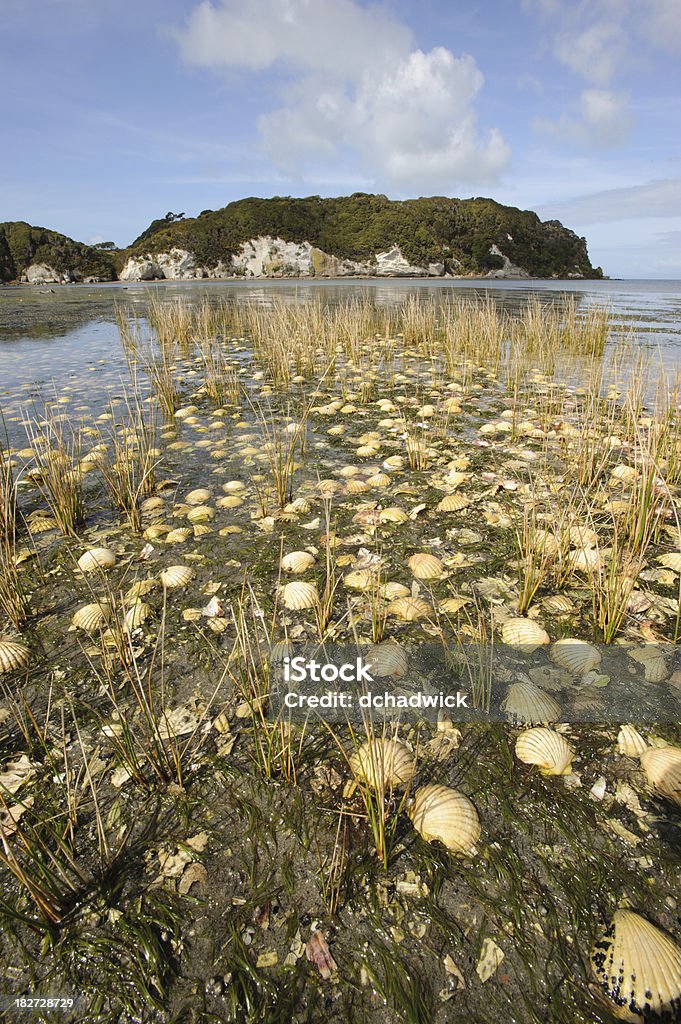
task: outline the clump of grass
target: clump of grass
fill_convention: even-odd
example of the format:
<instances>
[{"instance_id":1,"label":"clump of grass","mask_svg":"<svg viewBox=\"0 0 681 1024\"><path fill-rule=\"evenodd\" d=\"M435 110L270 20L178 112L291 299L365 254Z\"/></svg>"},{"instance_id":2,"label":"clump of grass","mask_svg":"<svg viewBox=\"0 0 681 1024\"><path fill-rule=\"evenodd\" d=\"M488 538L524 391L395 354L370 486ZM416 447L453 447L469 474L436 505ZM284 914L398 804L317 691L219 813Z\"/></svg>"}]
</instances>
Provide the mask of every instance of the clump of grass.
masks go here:
<instances>
[{"instance_id":1,"label":"clump of grass","mask_svg":"<svg viewBox=\"0 0 681 1024\"><path fill-rule=\"evenodd\" d=\"M161 452L156 448L158 429L156 415L153 409L146 415L141 402L139 391L135 390L132 399L125 397L125 414L118 419L112 405L110 414L111 431L104 444L107 450L97 462L107 494L115 508L125 515L132 530L138 533L142 530L140 505L143 499L153 493L155 486L155 476Z\"/></svg>"},{"instance_id":2,"label":"clump of grass","mask_svg":"<svg viewBox=\"0 0 681 1024\"><path fill-rule=\"evenodd\" d=\"M561 531L546 527L544 518L539 511L537 502L533 500L524 504L521 513L517 518L514 533L518 552L519 586L518 612L523 615L532 603L538 591L550 575L561 550Z\"/></svg>"},{"instance_id":3,"label":"clump of grass","mask_svg":"<svg viewBox=\"0 0 681 1024\"><path fill-rule=\"evenodd\" d=\"M69 421L67 416L48 403L45 407L42 421L29 420L26 425L29 442L36 452L37 466L33 476L63 536L75 536L78 528L84 521L85 509L81 463L81 431Z\"/></svg>"},{"instance_id":4,"label":"clump of grass","mask_svg":"<svg viewBox=\"0 0 681 1024\"><path fill-rule=\"evenodd\" d=\"M618 635L627 616L629 602L645 562L643 554L627 543L620 526L613 520L612 546L608 552L602 552L598 545L596 550L597 556L592 567L589 580L592 597L594 620L606 644L612 643Z\"/></svg>"},{"instance_id":5,"label":"clump of grass","mask_svg":"<svg viewBox=\"0 0 681 1024\"><path fill-rule=\"evenodd\" d=\"M0 610L18 630L23 626L28 616L28 599L22 578L17 565L17 501L16 482L10 456L0 440Z\"/></svg>"},{"instance_id":6,"label":"clump of grass","mask_svg":"<svg viewBox=\"0 0 681 1024\"><path fill-rule=\"evenodd\" d=\"M266 407L259 402L250 404L261 432L264 452L270 472L273 496L279 509L283 509L292 499L294 477L297 467L296 454L302 459L304 454L307 424L310 407L310 403L302 409L299 417L286 422L270 405Z\"/></svg>"}]
</instances>

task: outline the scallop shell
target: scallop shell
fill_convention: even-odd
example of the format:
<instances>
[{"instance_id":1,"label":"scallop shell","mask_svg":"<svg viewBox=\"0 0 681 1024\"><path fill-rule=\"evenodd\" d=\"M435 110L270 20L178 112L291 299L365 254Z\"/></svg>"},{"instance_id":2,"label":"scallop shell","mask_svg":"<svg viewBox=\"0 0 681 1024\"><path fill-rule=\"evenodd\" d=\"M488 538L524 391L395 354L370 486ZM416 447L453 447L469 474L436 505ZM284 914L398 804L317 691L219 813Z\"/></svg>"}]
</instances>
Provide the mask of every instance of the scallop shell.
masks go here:
<instances>
[{"instance_id":1,"label":"scallop shell","mask_svg":"<svg viewBox=\"0 0 681 1024\"><path fill-rule=\"evenodd\" d=\"M194 571L189 566L181 565L176 565L169 567L161 572L159 577L164 587L168 589L174 589L185 586L194 578Z\"/></svg>"},{"instance_id":2,"label":"scallop shell","mask_svg":"<svg viewBox=\"0 0 681 1024\"><path fill-rule=\"evenodd\" d=\"M633 482L639 475L639 471L634 467L624 464L619 464L612 469L610 475L615 479L625 483Z\"/></svg>"},{"instance_id":3,"label":"scallop shell","mask_svg":"<svg viewBox=\"0 0 681 1024\"><path fill-rule=\"evenodd\" d=\"M549 651L549 656L552 661L569 672L576 677L580 677L599 666L601 662L601 655L597 648L583 640L572 638L565 638L552 645Z\"/></svg>"},{"instance_id":4,"label":"scallop shell","mask_svg":"<svg viewBox=\"0 0 681 1024\"><path fill-rule=\"evenodd\" d=\"M91 603L82 607L75 612L72 619L72 624L76 627L91 633L97 630L108 622L111 610L108 602L104 601L98 603Z\"/></svg>"},{"instance_id":5,"label":"scallop shell","mask_svg":"<svg viewBox=\"0 0 681 1024\"><path fill-rule=\"evenodd\" d=\"M613 1011L620 1019L631 1022L641 1022L654 1016L655 1020L677 1020L681 1009L681 949L667 934L640 915L630 910L621 909L615 913L610 926L591 951L590 959L593 972L604 993L617 1008Z\"/></svg>"},{"instance_id":6,"label":"scallop shell","mask_svg":"<svg viewBox=\"0 0 681 1024\"><path fill-rule=\"evenodd\" d=\"M408 672L409 660L406 651L396 642L390 640L374 645L367 648L365 659L371 675L377 678L391 677L402 678Z\"/></svg>"},{"instance_id":7,"label":"scallop shell","mask_svg":"<svg viewBox=\"0 0 681 1024\"><path fill-rule=\"evenodd\" d=\"M646 774L648 783L663 796L677 804L681 805L681 748L671 746L649 748L642 752L640 756L641 765Z\"/></svg>"},{"instance_id":8,"label":"scallop shell","mask_svg":"<svg viewBox=\"0 0 681 1024\"><path fill-rule=\"evenodd\" d=\"M243 492L246 488L246 485L242 481L236 480L228 481L222 484L222 489L226 494L235 493Z\"/></svg>"},{"instance_id":9,"label":"scallop shell","mask_svg":"<svg viewBox=\"0 0 681 1024\"><path fill-rule=\"evenodd\" d=\"M193 533L191 529L182 527L170 530L165 537L165 541L168 543L185 543Z\"/></svg>"},{"instance_id":10,"label":"scallop shell","mask_svg":"<svg viewBox=\"0 0 681 1024\"><path fill-rule=\"evenodd\" d=\"M153 496L146 499L141 503L140 508L141 512L147 513L164 508L165 503L162 497L157 496Z\"/></svg>"},{"instance_id":11,"label":"scallop shell","mask_svg":"<svg viewBox=\"0 0 681 1024\"><path fill-rule=\"evenodd\" d=\"M0 674L16 670L27 666L30 659L30 652L24 645L6 638L0 638Z\"/></svg>"},{"instance_id":12,"label":"scallop shell","mask_svg":"<svg viewBox=\"0 0 681 1024\"><path fill-rule=\"evenodd\" d=\"M446 496L441 500L437 506L438 511L451 512L458 512L463 510L470 506L471 502L464 494L459 493L455 493Z\"/></svg>"},{"instance_id":13,"label":"scallop shell","mask_svg":"<svg viewBox=\"0 0 681 1024\"><path fill-rule=\"evenodd\" d=\"M204 505L198 505L190 510L187 516L188 521L194 524L209 521L213 519L215 515L214 511L210 506Z\"/></svg>"},{"instance_id":14,"label":"scallop shell","mask_svg":"<svg viewBox=\"0 0 681 1024\"><path fill-rule=\"evenodd\" d=\"M311 510L311 506L307 499L300 497L285 505L285 512L292 512L298 514L308 514Z\"/></svg>"},{"instance_id":15,"label":"scallop shell","mask_svg":"<svg viewBox=\"0 0 681 1024\"><path fill-rule=\"evenodd\" d=\"M617 739L617 743L618 751L622 754L631 757L639 757L647 748L647 743L633 725L625 724L620 727Z\"/></svg>"},{"instance_id":16,"label":"scallop shell","mask_svg":"<svg viewBox=\"0 0 681 1024\"><path fill-rule=\"evenodd\" d=\"M510 721L518 723L539 724L558 721L561 713L560 706L553 698L531 682L517 682L509 687L502 708Z\"/></svg>"},{"instance_id":17,"label":"scallop shell","mask_svg":"<svg viewBox=\"0 0 681 1024\"><path fill-rule=\"evenodd\" d=\"M101 547L88 550L80 557L77 564L82 573L86 574L111 568L116 565L116 555L109 549Z\"/></svg>"},{"instance_id":18,"label":"scallop shell","mask_svg":"<svg viewBox=\"0 0 681 1024\"><path fill-rule=\"evenodd\" d=\"M532 619L522 618L514 618L504 623L501 629L502 638L504 643L516 647L529 654L539 647L550 643L550 638L547 632Z\"/></svg>"},{"instance_id":19,"label":"scallop shell","mask_svg":"<svg viewBox=\"0 0 681 1024\"><path fill-rule=\"evenodd\" d=\"M126 613L124 620L124 628L131 631L137 628L144 623L151 613L151 608L146 602L140 601L135 601Z\"/></svg>"},{"instance_id":20,"label":"scallop shell","mask_svg":"<svg viewBox=\"0 0 681 1024\"><path fill-rule=\"evenodd\" d=\"M385 488L389 486L391 482L390 477L384 473L379 472L368 477L366 482L369 487L381 488Z\"/></svg>"},{"instance_id":21,"label":"scallop shell","mask_svg":"<svg viewBox=\"0 0 681 1024\"><path fill-rule=\"evenodd\" d=\"M369 569L359 569L348 574L342 579L346 587L362 591L371 589L377 580L376 573Z\"/></svg>"},{"instance_id":22,"label":"scallop shell","mask_svg":"<svg viewBox=\"0 0 681 1024\"><path fill-rule=\"evenodd\" d=\"M394 601L400 598L410 596L411 592L405 585L394 581L389 581L381 586L380 591L382 597L388 601Z\"/></svg>"},{"instance_id":23,"label":"scallop shell","mask_svg":"<svg viewBox=\"0 0 681 1024\"><path fill-rule=\"evenodd\" d=\"M48 516L37 516L27 523L28 529L31 534L39 534L51 531L57 528L57 524L55 520Z\"/></svg>"},{"instance_id":24,"label":"scallop shell","mask_svg":"<svg viewBox=\"0 0 681 1024\"><path fill-rule=\"evenodd\" d=\"M574 754L573 749L563 736L553 730L543 727L537 727L525 731L516 739L515 752L519 760L526 764L535 765L539 767L543 775L558 775L569 774Z\"/></svg>"},{"instance_id":25,"label":"scallop shell","mask_svg":"<svg viewBox=\"0 0 681 1024\"><path fill-rule=\"evenodd\" d=\"M346 484L346 492L350 495L358 494L368 490L369 486L367 482L359 478L350 478Z\"/></svg>"},{"instance_id":26,"label":"scallop shell","mask_svg":"<svg viewBox=\"0 0 681 1024\"><path fill-rule=\"evenodd\" d=\"M356 449L356 453L359 457L366 458L371 458L376 456L379 452L379 448L374 445L362 445Z\"/></svg>"},{"instance_id":27,"label":"scallop shell","mask_svg":"<svg viewBox=\"0 0 681 1024\"><path fill-rule=\"evenodd\" d=\"M211 491L206 488L196 488L188 493L184 499L187 504L199 506L209 500L211 496Z\"/></svg>"},{"instance_id":28,"label":"scallop shell","mask_svg":"<svg viewBox=\"0 0 681 1024\"><path fill-rule=\"evenodd\" d=\"M214 533L211 527L204 523L196 523L193 528L193 533L195 538L199 538Z\"/></svg>"},{"instance_id":29,"label":"scallop shell","mask_svg":"<svg viewBox=\"0 0 681 1024\"><path fill-rule=\"evenodd\" d=\"M450 850L458 855L469 856L473 854L481 832L480 820L474 805L465 795L444 785L432 784L420 788L416 791L409 811L409 815L416 830L428 843L438 839Z\"/></svg>"},{"instance_id":30,"label":"scallop shell","mask_svg":"<svg viewBox=\"0 0 681 1024\"><path fill-rule=\"evenodd\" d=\"M395 523L395 524L407 522L409 518L406 512L399 508L394 507L391 507L380 510L380 521L383 523Z\"/></svg>"},{"instance_id":31,"label":"scallop shell","mask_svg":"<svg viewBox=\"0 0 681 1024\"><path fill-rule=\"evenodd\" d=\"M295 551L283 556L280 563L283 571L297 574L306 572L315 565L316 559L312 554L306 551Z\"/></svg>"},{"instance_id":32,"label":"scallop shell","mask_svg":"<svg viewBox=\"0 0 681 1024\"><path fill-rule=\"evenodd\" d=\"M282 598L284 606L289 609L297 611L309 609L316 607L319 600L316 585L312 583L302 582L292 582L284 586L282 590Z\"/></svg>"},{"instance_id":33,"label":"scallop shell","mask_svg":"<svg viewBox=\"0 0 681 1024\"><path fill-rule=\"evenodd\" d=\"M557 594L546 597L542 603L544 609L551 614L556 615L567 614L574 611L575 607L571 599L561 594Z\"/></svg>"},{"instance_id":34,"label":"scallop shell","mask_svg":"<svg viewBox=\"0 0 681 1024\"><path fill-rule=\"evenodd\" d=\"M416 771L415 759L409 747L399 740L379 738L365 741L352 755L349 760L351 770L354 777L379 792L410 783Z\"/></svg>"},{"instance_id":35,"label":"scallop shell","mask_svg":"<svg viewBox=\"0 0 681 1024\"><path fill-rule=\"evenodd\" d=\"M387 608L387 613L405 621L416 621L428 617L432 611L431 605L423 599L411 596L405 596L391 601Z\"/></svg>"},{"instance_id":36,"label":"scallop shell","mask_svg":"<svg viewBox=\"0 0 681 1024\"><path fill-rule=\"evenodd\" d=\"M681 553L676 552L672 552L660 556L656 559L659 564L666 568L668 568L677 573L681 573Z\"/></svg>"},{"instance_id":37,"label":"scallop shell","mask_svg":"<svg viewBox=\"0 0 681 1024\"><path fill-rule=\"evenodd\" d=\"M243 499L235 494L222 496L216 500L216 506L223 509L236 508L243 504Z\"/></svg>"},{"instance_id":38,"label":"scallop shell","mask_svg":"<svg viewBox=\"0 0 681 1024\"><path fill-rule=\"evenodd\" d=\"M651 644L644 647L627 651L629 658L643 667L645 680L652 683L657 683L661 682L667 678L668 672L667 665L661 648L655 644Z\"/></svg>"},{"instance_id":39,"label":"scallop shell","mask_svg":"<svg viewBox=\"0 0 681 1024\"><path fill-rule=\"evenodd\" d=\"M417 579L428 580L439 579L443 573L443 563L435 556L428 553L417 553L410 557L408 561L408 565L411 572Z\"/></svg>"}]
</instances>

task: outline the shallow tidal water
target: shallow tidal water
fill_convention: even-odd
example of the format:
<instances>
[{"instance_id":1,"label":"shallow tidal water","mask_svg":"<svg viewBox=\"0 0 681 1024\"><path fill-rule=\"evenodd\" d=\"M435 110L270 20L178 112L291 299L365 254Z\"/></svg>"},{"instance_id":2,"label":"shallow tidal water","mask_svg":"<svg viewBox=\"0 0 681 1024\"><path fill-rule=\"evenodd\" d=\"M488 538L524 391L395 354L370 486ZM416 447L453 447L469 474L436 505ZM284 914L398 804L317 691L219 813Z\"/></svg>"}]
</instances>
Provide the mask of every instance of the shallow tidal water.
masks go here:
<instances>
[{"instance_id":1,"label":"shallow tidal water","mask_svg":"<svg viewBox=\"0 0 681 1024\"><path fill-rule=\"evenodd\" d=\"M129 827L125 854L96 899L76 888L87 914L69 905L74 936L36 971L40 992L81 993L80 1009L63 1021L254 1022L417 1024L607 1024L615 1019L596 994L587 961L592 942L622 904L637 908L681 942L681 817L678 807L651 794L637 762L618 748L619 720L597 712L602 680L580 692L564 686L541 651L536 667L565 714L565 735L577 753L572 773L563 778L534 773L514 757L515 725L467 723L449 731L407 726L401 735L418 752L416 786L436 781L466 793L478 812L483 832L475 856L464 860L416 835L395 794L390 796L397 823L389 867L378 865L359 804L349 803L343 830L344 870L334 874L347 763L324 731L312 738L292 785L279 771L263 779L253 747L253 710L228 673L234 632L208 629L211 600L228 609L247 596L259 622L272 616L281 552L314 549L320 587L327 527L318 479L345 481L340 468L358 463L361 482L390 455L405 455L404 438L387 428L378 455L356 458L357 436L378 428L379 410L358 401L354 413L312 412L293 494L309 507L280 517L264 515L258 496L267 436L257 419L263 369L247 338L229 344L248 400L219 414L200 392L201 376L191 355L177 355L178 404L194 411L159 427L161 507L143 525L186 526L192 488L206 488L207 530L175 543L131 533L85 473L86 519L78 538L61 539L54 531L33 536L32 622L25 636L33 659L14 692L52 724L75 702L83 716L80 740L71 718L62 725L62 742L76 763L84 748L101 774L100 804L113 847L118 828ZM606 306L613 324L670 376L681 371L681 282L289 282L0 289L0 406L20 477L19 504L26 521L45 507L37 488L21 476L33 463L23 421L53 403L84 429L84 451L122 408L131 380L114 313L122 304L143 320L149 297L269 305L274 301L338 303L366 295L380 309L396 308L412 293L427 299L484 297L513 313L535 295L552 306L573 295L579 310ZM439 555L447 572L420 590L433 604L460 597L465 611L481 595L503 609L515 595L513 525L505 517L516 490L532 478L527 443L492 433L481 444L480 425L500 418L509 405L504 387L477 368L459 422L437 435L441 463L460 458L472 504L450 519L437 514L444 468L396 471L388 484L334 496L340 572L347 574L380 550L388 579L412 586L406 559L419 548ZM117 557L106 585L121 593L141 580L157 581L146 596L148 617L133 634L136 656L146 666L163 632L163 679L169 708L193 717L202 744L190 749L183 784L155 795L116 775L121 759L106 741L117 729L98 652L70 623L77 608L101 596L102 580L85 581L73 564L86 548L106 545ZM340 383L331 379L266 393L267 405L292 424L311 395L318 406L361 383L357 372ZM26 944L19 949L5 920L3 993L30 991L30 960L39 961L39 940L14 923ZM652 623L670 645L678 577L654 578L632 626ZM389 394L416 406L441 393L429 361L403 359ZM593 642L590 600L582 586L567 590L576 615L539 615L554 642L580 627ZM681 741L681 690L670 687L663 727L646 720L645 738ZM408 646L435 642L433 622L388 620L386 635ZM293 640L314 640L313 614L282 609L278 619ZM158 978L146 995L125 943L159 959ZM328 979L305 951L315 931L325 936L338 969ZM88 803L79 852L94 877L98 837ZM61 771L34 740L27 750L48 790ZM177 563L193 570L188 586L160 592L159 573ZM23 752L4 715L0 720L2 766ZM359 596L356 628L364 638L370 632ZM378 509L406 512L404 521L380 520ZM342 614L338 636L347 641L352 613ZM140 393L149 396L150 384L140 372ZM3 877L1 895L12 897L11 883ZM329 436L328 427L342 423L346 432ZM666 652L669 674L679 656ZM668 536L654 552L672 549Z\"/></svg>"}]
</instances>

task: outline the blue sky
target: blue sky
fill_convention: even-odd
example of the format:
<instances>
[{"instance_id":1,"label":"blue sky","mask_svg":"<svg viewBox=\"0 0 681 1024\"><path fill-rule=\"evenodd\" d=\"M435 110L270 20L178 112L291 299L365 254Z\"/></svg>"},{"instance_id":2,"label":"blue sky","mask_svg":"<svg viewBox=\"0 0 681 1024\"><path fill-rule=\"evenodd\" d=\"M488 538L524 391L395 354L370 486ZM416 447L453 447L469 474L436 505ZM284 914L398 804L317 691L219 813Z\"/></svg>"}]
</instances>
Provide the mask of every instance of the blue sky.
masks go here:
<instances>
[{"instance_id":1,"label":"blue sky","mask_svg":"<svg viewBox=\"0 0 681 1024\"><path fill-rule=\"evenodd\" d=\"M487 196L558 219L588 239L591 259L612 276L681 278L681 0L419 0L369 4L356 0L143 0L0 0L0 69L4 93L0 171L0 220L24 219L87 241L129 242L154 218L172 210L192 215L248 195L335 195L374 190L399 199L420 195Z\"/></svg>"}]
</instances>

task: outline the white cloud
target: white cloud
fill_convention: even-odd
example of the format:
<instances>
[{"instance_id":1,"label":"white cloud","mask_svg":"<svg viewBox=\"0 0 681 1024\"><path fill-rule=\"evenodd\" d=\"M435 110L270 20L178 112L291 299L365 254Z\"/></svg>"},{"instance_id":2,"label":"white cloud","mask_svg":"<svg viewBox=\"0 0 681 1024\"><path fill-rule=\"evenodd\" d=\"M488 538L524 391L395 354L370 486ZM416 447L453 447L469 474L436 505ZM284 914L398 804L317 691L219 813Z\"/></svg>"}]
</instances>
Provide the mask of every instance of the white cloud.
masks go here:
<instances>
[{"instance_id":1,"label":"white cloud","mask_svg":"<svg viewBox=\"0 0 681 1024\"><path fill-rule=\"evenodd\" d=\"M276 165L290 174L300 174L309 160L336 161L349 152L359 156L364 172L399 186L417 186L450 192L460 183L491 183L509 161L509 149L498 130L479 133L474 102L485 80L472 56L455 57L450 50L438 46L427 53L414 48L410 29L379 8L365 8L353 0L254 0L248 7L236 0L222 0L218 5L205 0L192 13L184 30L176 32L183 57L190 64L216 69L284 74L286 84L281 88L282 106L264 113L257 121L262 143Z\"/></svg>"},{"instance_id":2,"label":"white cloud","mask_svg":"<svg viewBox=\"0 0 681 1024\"><path fill-rule=\"evenodd\" d=\"M564 141L568 139L587 150L612 148L627 140L632 123L627 95L613 91L593 88L582 91L574 114L565 114L556 120L548 119L536 119L535 128Z\"/></svg>"},{"instance_id":3,"label":"white cloud","mask_svg":"<svg viewBox=\"0 0 681 1024\"><path fill-rule=\"evenodd\" d=\"M641 15L645 33L653 44L673 53L681 51L681 9L678 0L643 0Z\"/></svg>"},{"instance_id":4,"label":"white cloud","mask_svg":"<svg viewBox=\"0 0 681 1024\"><path fill-rule=\"evenodd\" d=\"M596 22L579 31L565 31L558 34L555 41L555 55L567 67L590 82L600 85L606 85L611 82L627 50L626 38L621 26L612 22Z\"/></svg>"}]
</instances>

